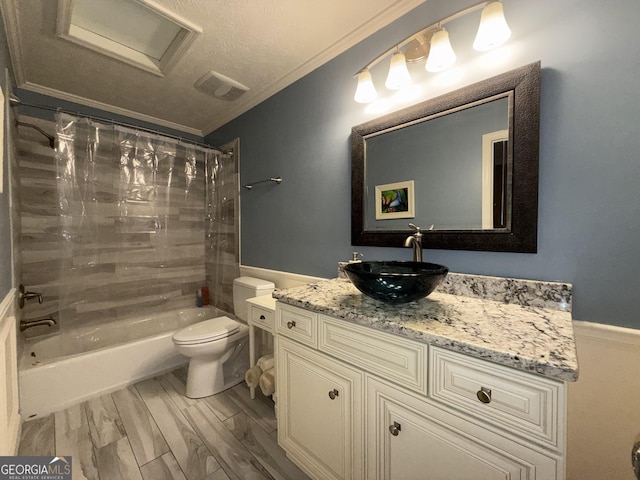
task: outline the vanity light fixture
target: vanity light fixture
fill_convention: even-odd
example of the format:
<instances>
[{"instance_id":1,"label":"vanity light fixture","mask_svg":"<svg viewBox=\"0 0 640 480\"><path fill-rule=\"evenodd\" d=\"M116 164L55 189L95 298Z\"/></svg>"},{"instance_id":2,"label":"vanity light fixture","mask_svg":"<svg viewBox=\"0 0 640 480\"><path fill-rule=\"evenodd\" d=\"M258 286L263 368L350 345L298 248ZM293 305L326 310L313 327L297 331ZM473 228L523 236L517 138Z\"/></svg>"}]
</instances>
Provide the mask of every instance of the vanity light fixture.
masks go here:
<instances>
[{"instance_id":1,"label":"vanity light fixture","mask_svg":"<svg viewBox=\"0 0 640 480\"><path fill-rule=\"evenodd\" d=\"M448 33L444 28L440 28L433 35L431 39L431 47L429 55L426 62L425 69L430 72L439 72L449 67L454 64L456 60L456 56L450 43Z\"/></svg>"},{"instance_id":2,"label":"vanity light fixture","mask_svg":"<svg viewBox=\"0 0 640 480\"><path fill-rule=\"evenodd\" d=\"M478 51L487 51L504 43L511 37L511 31L504 16L503 7L501 1L493 1L486 5L481 14L481 22L473 44L473 48Z\"/></svg>"},{"instance_id":3,"label":"vanity light fixture","mask_svg":"<svg viewBox=\"0 0 640 480\"><path fill-rule=\"evenodd\" d=\"M407 63L415 63L426 59L425 69L430 72L438 72L446 69L455 63L456 56L450 43L448 32L442 27L448 23L478 10L482 9L480 24L473 45L474 50L485 51L500 46L508 40L511 34L504 15L502 2L498 0L491 0L478 3L451 15L413 34L380 55L363 67L356 75L358 82L354 100L359 103L369 103L377 98L377 93L371 76L370 69L388 56L392 54L389 70L385 84L387 88L392 90L401 89L412 82L407 67Z\"/></svg>"},{"instance_id":4,"label":"vanity light fixture","mask_svg":"<svg viewBox=\"0 0 640 480\"><path fill-rule=\"evenodd\" d=\"M377 96L377 92L373 83L371 73L366 67L357 74L358 83L356 91L354 98L356 102L361 103L368 103L374 100Z\"/></svg>"},{"instance_id":5,"label":"vanity light fixture","mask_svg":"<svg viewBox=\"0 0 640 480\"><path fill-rule=\"evenodd\" d=\"M395 90L400 89L411 83L411 78L407 67L405 55L398 49L391 58L389 70L385 85L389 89Z\"/></svg>"}]
</instances>

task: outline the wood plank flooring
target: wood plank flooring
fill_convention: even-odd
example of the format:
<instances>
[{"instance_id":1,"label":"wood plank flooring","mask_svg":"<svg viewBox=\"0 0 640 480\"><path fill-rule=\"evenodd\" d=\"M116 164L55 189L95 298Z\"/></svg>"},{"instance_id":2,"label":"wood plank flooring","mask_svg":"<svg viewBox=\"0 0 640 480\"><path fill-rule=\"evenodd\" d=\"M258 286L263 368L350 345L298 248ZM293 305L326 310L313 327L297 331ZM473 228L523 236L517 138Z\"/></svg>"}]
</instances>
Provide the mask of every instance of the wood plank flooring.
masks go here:
<instances>
[{"instance_id":1,"label":"wood plank flooring","mask_svg":"<svg viewBox=\"0 0 640 480\"><path fill-rule=\"evenodd\" d=\"M185 370L179 369L110 394L100 396L48 416L23 423L19 455L57 455L73 457L73 480L304 480L309 478L289 460L277 443L276 421L272 402L264 397L251 400L246 385L241 384L217 395L197 400L185 397Z\"/></svg>"}]
</instances>

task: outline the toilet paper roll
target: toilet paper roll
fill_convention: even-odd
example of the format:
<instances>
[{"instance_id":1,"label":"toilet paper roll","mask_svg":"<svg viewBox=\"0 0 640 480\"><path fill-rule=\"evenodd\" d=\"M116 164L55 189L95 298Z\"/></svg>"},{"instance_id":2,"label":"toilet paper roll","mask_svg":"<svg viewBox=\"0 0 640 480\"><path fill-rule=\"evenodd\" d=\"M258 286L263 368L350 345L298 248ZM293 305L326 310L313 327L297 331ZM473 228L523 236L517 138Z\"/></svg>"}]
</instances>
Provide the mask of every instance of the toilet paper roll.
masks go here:
<instances>
[{"instance_id":1,"label":"toilet paper roll","mask_svg":"<svg viewBox=\"0 0 640 480\"><path fill-rule=\"evenodd\" d=\"M275 370L276 369L272 368L262 373L260 377L259 384L261 390L264 395L267 396L273 395L275 391Z\"/></svg>"},{"instance_id":2,"label":"toilet paper roll","mask_svg":"<svg viewBox=\"0 0 640 480\"><path fill-rule=\"evenodd\" d=\"M245 381L248 386L254 388L258 386L260 381L261 375L263 374L263 370L259 366L255 365L248 369L245 373Z\"/></svg>"},{"instance_id":3,"label":"toilet paper roll","mask_svg":"<svg viewBox=\"0 0 640 480\"><path fill-rule=\"evenodd\" d=\"M257 364L262 370L264 372L268 371L274 367L274 358L273 354L269 354L263 356L258 359Z\"/></svg>"}]
</instances>

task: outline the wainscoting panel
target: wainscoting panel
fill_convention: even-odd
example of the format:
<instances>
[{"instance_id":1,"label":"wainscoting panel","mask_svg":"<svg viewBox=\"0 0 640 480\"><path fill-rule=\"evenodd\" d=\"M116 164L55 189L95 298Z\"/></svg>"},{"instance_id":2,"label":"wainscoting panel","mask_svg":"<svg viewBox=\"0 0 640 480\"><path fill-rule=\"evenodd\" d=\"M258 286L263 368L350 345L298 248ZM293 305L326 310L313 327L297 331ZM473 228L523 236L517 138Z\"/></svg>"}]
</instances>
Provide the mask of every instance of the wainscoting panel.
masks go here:
<instances>
[{"instance_id":1,"label":"wainscoting panel","mask_svg":"<svg viewBox=\"0 0 640 480\"><path fill-rule=\"evenodd\" d=\"M13 310L13 305L16 291L12 288L0 305L0 456L8 456L15 455L17 451L20 429L20 424L18 388L16 330L16 321Z\"/></svg>"},{"instance_id":2,"label":"wainscoting panel","mask_svg":"<svg viewBox=\"0 0 640 480\"><path fill-rule=\"evenodd\" d=\"M579 363L579 377L577 382L568 385L567 480L615 479L620 480L635 480L631 465L631 449L635 439L640 433L640 330L574 320L574 327Z\"/></svg>"}]
</instances>

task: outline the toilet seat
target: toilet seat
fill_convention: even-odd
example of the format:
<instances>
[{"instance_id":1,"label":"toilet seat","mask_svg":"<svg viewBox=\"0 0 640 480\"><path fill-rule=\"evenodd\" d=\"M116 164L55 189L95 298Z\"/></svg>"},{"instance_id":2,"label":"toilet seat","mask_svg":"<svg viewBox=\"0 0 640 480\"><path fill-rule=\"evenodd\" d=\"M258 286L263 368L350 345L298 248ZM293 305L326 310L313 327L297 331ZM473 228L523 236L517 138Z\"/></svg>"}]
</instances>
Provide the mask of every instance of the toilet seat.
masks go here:
<instances>
[{"instance_id":1,"label":"toilet seat","mask_svg":"<svg viewBox=\"0 0 640 480\"><path fill-rule=\"evenodd\" d=\"M237 332L240 328L241 324L236 321L225 316L215 318L199 322L183 329L177 332L173 335L173 342L180 345L191 345L205 343L228 337Z\"/></svg>"}]
</instances>

